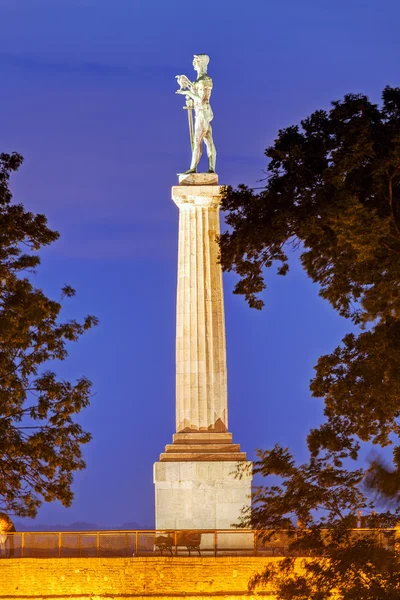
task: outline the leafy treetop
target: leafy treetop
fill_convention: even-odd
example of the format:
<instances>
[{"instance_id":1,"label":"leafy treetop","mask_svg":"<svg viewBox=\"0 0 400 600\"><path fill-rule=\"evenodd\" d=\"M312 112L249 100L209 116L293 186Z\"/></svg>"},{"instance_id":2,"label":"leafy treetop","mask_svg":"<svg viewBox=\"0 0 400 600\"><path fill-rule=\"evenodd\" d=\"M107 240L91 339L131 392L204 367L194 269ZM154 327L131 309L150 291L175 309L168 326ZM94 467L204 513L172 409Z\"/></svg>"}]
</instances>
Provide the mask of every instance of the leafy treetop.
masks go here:
<instances>
[{"instance_id":1,"label":"leafy treetop","mask_svg":"<svg viewBox=\"0 0 400 600\"><path fill-rule=\"evenodd\" d=\"M229 229L220 236L221 260L224 270L235 270L240 277L234 292L244 295L251 307L262 308L263 302L258 295L265 287L264 272L275 265L279 274L284 275L289 271L288 249L299 249L301 262L308 276L320 286L320 294L342 315L359 327L359 333L349 333L332 353L319 359L311 389L314 396L324 397L326 422L308 435L309 447L315 457L322 450L357 456L360 441L371 441L384 447L399 435L400 354L400 88L385 87L381 107L373 103L363 94L347 94L343 100L333 102L330 111L318 110L295 126L280 130L274 145L265 150L269 160L266 186L259 194L242 184L238 189L227 188L222 207L227 213L226 219ZM400 451L395 448L394 459L397 476L400 472Z\"/></svg>"},{"instance_id":2,"label":"leafy treetop","mask_svg":"<svg viewBox=\"0 0 400 600\"><path fill-rule=\"evenodd\" d=\"M21 516L34 516L43 501L60 500L66 507L71 504L73 497L71 486L74 472L85 467L80 447L89 441L91 436L73 419L88 404L91 394L91 384L84 376L73 383L57 378L54 372L47 370L51 360L64 360L68 355L66 343L78 340L82 333L98 323L94 316L87 316L82 324L75 321L61 322L58 317L62 307L61 302L47 298L43 291L32 286L32 274L41 262L36 251L56 240L60 234L49 229L45 215L29 213L22 204L13 204L9 184L10 174L18 169L23 161L19 154L4 154L0 155L0 509ZM71 297L75 292L70 286L64 286L61 297Z\"/></svg>"}]
</instances>

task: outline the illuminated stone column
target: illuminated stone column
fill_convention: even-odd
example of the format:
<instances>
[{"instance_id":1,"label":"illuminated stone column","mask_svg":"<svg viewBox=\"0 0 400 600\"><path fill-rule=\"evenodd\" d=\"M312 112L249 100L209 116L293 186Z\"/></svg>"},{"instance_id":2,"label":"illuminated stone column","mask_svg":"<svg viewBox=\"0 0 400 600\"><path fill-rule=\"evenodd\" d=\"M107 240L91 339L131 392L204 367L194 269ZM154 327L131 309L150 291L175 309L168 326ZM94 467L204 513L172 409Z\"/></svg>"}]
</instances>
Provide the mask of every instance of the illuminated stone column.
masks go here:
<instances>
[{"instance_id":1,"label":"illuminated stone column","mask_svg":"<svg viewBox=\"0 0 400 600\"><path fill-rule=\"evenodd\" d=\"M216 238L220 231L219 212L221 193L217 174L197 174L179 175L179 185L172 188L172 197L179 209L179 230L176 340L176 430L172 444L168 444L154 467L154 479L156 490L156 529L220 529L229 528L238 521L241 509L250 504L251 470L245 453L240 451L240 445L232 443L232 434L228 432L226 347L222 273L218 258L219 249ZM248 469L241 479L234 477L239 463Z\"/></svg>"},{"instance_id":2,"label":"illuminated stone column","mask_svg":"<svg viewBox=\"0 0 400 600\"><path fill-rule=\"evenodd\" d=\"M176 348L176 432L226 432L228 423L227 406L227 382L224 309L221 266L218 262L218 248L216 237L219 233L219 208L221 197L221 188L217 185L189 185L183 180L183 185L172 187L172 198L179 208L179 236L177 302ZM206 175L186 176L192 180L203 181L207 176ZM218 181L214 174L213 179Z\"/></svg>"}]
</instances>

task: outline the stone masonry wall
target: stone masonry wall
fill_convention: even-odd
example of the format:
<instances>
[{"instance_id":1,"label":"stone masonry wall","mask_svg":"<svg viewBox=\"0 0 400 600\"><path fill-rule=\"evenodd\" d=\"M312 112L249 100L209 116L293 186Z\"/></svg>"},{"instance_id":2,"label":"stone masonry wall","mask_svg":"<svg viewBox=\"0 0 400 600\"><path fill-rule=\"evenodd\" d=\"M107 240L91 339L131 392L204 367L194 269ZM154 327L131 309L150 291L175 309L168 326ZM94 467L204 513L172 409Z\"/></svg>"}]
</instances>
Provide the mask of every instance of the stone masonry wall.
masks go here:
<instances>
[{"instance_id":1,"label":"stone masonry wall","mask_svg":"<svg viewBox=\"0 0 400 600\"><path fill-rule=\"evenodd\" d=\"M71 599L78 600L156 599L170 600L185 597L195 600L214 598L233 600L253 595L247 588L249 579L253 574L262 570L268 562L278 560L273 558L243 557L194 558L182 557L159 557L155 558L142 558L28 559L8 559L0 560L0 598L15 598L27 600L62 600ZM273 596L265 589L261 594L271 600Z\"/></svg>"}]
</instances>

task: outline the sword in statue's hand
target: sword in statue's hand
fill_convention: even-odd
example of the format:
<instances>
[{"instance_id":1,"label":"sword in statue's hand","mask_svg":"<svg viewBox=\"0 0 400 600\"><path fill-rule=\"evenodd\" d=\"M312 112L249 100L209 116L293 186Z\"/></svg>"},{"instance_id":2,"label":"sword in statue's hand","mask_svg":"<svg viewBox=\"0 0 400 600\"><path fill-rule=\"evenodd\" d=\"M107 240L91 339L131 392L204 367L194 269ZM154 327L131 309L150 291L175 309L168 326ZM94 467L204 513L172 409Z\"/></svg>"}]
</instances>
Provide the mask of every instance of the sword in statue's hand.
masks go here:
<instances>
[{"instance_id":1,"label":"sword in statue's hand","mask_svg":"<svg viewBox=\"0 0 400 600\"><path fill-rule=\"evenodd\" d=\"M193 110L194 106L193 99L186 95L186 106L183 107L184 110L187 110L188 114L188 120L190 140L191 148L193 152L194 142ZM178 84L181 88L175 93L185 94L185 88L189 88L192 84L188 78L184 75L178 75L176 77Z\"/></svg>"}]
</instances>

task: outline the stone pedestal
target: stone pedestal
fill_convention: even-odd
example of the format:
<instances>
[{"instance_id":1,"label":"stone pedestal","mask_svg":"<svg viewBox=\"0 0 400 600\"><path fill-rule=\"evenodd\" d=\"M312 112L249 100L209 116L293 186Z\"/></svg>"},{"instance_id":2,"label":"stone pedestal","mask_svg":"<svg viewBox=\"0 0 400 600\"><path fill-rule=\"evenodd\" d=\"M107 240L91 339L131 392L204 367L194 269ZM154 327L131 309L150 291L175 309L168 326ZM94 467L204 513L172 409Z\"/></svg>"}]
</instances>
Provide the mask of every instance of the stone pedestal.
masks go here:
<instances>
[{"instance_id":1,"label":"stone pedestal","mask_svg":"<svg viewBox=\"0 0 400 600\"><path fill-rule=\"evenodd\" d=\"M250 504L251 482L250 465L238 444L232 444L232 436L228 430L227 381L224 308L221 266L218 261L219 249L216 239L220 232L219 211L222 192L217 174L179 174L179 185L172 188L172 198L179 208L179 232L176 343L176 433L172 444L168 444L154 467L154 480L156 491L156 529L228 529L238 522L241 509ZM247 465L247 474L239 478L235 477L238 467Z\"/></svg>"},{"instance_id":2,"label":"stone pedestal","mask_svg":"<svg viewBox=\"0 0 400 600\"><path fill-rule=\"evenodd\" d=\"M251 472L246 474L240 479L235 477L238 463L229 461L217 461L157 462L154 466L154 478L156 489L156 526L157 530L180 529L228 529L237 524L242 508L249 504L249 499L251 480Z\"/></svg>"}]
</instances>

